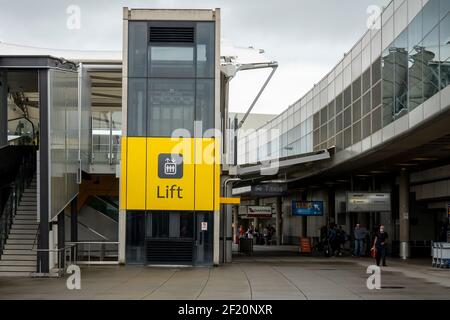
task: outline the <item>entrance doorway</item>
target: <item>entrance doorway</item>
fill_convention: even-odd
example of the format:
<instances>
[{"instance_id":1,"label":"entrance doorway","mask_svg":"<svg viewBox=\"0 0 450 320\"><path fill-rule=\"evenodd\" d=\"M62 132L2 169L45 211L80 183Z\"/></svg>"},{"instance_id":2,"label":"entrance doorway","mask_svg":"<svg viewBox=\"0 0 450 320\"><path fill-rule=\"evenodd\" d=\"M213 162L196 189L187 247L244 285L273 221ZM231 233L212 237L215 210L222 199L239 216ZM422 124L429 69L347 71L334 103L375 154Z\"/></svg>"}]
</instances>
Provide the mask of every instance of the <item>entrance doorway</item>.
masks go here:
<instances>
[{"instance_id":1,"label":"entrance doorway","mask_svg":"<svg viewBox=\"0 0 450 320\"><path fill-rule=\"evenodd\" d=\"M213 265L213 212L193 211L127 211L127 263L134 263L148 265Z\"/></svg>"}]
</instances>

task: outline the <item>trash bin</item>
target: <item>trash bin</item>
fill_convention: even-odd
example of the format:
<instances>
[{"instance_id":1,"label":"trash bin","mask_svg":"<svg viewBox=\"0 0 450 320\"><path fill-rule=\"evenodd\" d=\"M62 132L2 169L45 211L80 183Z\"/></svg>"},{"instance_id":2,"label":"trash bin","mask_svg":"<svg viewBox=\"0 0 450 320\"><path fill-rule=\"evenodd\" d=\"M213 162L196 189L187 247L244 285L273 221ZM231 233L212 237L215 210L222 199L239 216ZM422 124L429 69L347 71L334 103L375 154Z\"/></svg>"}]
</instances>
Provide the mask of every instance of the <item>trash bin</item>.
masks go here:
<instances>
[{"instance_id":1,"label":"trash bin","mask_svg":"<svg viewBox=\"0 0 450 320\"><path fill-rule=\"evenodd\" d=\"M253 239L244 238L240 238L239 245L239 252L241 253L248 254L250 255L253 251Z\"/></svg>"}]
</instances>

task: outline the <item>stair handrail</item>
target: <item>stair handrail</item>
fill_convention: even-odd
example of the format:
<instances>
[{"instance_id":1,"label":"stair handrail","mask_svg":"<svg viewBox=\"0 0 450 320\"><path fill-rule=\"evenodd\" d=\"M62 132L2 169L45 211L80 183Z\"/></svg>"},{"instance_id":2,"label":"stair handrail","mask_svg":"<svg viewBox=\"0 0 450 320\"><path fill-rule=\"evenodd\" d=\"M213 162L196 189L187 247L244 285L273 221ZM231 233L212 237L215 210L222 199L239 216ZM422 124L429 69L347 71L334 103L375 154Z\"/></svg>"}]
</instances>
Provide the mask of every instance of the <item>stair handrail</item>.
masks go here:
<instances>
[{"instance_id":1,"label":"stair handrail","mask_svg":"<svg viewBox=\"0 0 450 320\"><path fill-rule=\"evenodd\" d=\"M22 157L15 181L9 184L10 191L7 199L3 207L0 211L0 256L2 255L7 240L21 199L26 187L29 186L33 178L35 165L35 152L31 152L23 157Z\"/></svg>"}]
</instances>

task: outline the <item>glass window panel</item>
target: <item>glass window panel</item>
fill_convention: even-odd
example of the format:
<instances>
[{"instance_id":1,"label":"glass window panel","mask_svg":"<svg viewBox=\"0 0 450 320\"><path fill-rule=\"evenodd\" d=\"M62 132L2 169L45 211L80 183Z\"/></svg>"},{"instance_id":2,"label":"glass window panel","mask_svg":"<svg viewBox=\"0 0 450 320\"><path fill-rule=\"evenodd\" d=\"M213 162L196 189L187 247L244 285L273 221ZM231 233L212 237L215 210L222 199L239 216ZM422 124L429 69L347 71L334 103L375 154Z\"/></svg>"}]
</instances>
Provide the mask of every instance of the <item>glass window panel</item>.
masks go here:
<instances>
[{"instance_id":1,"label":"glass window panel","mask_svg":"<svg viewBox=\"0 0 450 320\"><path fill-rule=\"evenodd\" d=\"M134 263L141 264L145 263L146 256L145 255L145 211L132 211L127 213L126 218L126 259L127 263L133 264Z\"/></svg>"},{"instance_id":2,"label":"glass window panel","mask_svg":"<svg viewBox=\"0 0 450 320\"><path fill-rule=\"evenodd\" d=\"M352 62L352 80L354 80L361 76L362 70L362 64L361 55L358 55Z\"/></svg>"},{"instance_id":3,"label":"glass window panel","mask_svg":"<svg viewBox=\"0 0 450 320\"><path fill-rule=\"evenodd\" d=\"M315 130L313 133L313 145L316 146L319 144L320 144L320 132L319 130Z\"/></svg>"},{"instance_id":4,"label":"glass window panel","mask_svg":"<svg viewBox=\"0 0 450 320\"><path fill-rule=\"evenodd\" d=\"M332 119L334 117L335 113L335 108L334 101L332 101L328 106L328 115L329 119Z\"/></svg>"},{"instance_id":5,"label":"glass window panel","mask_svg":"<svg viewBox=\"0 0 450 320\"><path fill-rule=\"evenodd\" d=\"M382 51L381 46L382 46L381 41L381 31L378 31L372 39L371 44L371 60L373 61L379 57L380 57Z\"/></svg>"},{"instance_id":6,"label":"glass window panel","mask_svg":"<svg viewBox=\"0 0 450 320\"><path fill-rule=\"evenodd\" d=\"M372 85L376 84L381 78L381 58L379 58L373 63L372 68Z\"/></svg>"},{"instance_id":7,"label":"glass window panel","mask_svg":"<svg viewBox=\"0 0 450 320\"><path fill-rule=\"evenodd\" d=\"M370 89L371 85L371 70L369 67L364 73L362 78L363 86L363 93Z\"/></svg>"},{"instance_id":8,"label":"glass window panel","mask_svg":"<svg viewBox=\"0 0 450 320\"><path fill-rule=\"evenodd\" d=\"M149 75L152 77L195 77L194 48L192 45L188 46L158 46L152 45L149 50Z\"/></svg>"},{"instance_id":9,"label":"glass window panel","mask_svg":"<svg viewBox=\"0 0 450 320\"><path fill-rule=\"evenodd\" d=\"M344 128L346 128L351 125L352 121L352 111L351 107L348 107L348 108L344 110Z\"/></svg>"},{"instance_id":10,"label":"glass window panel","mask_svg":"<svg viewBox=\"0 0 450 320\"><path fill-rule=\"evenodd\" d=\"M369 46L365 47L362 53L362 70L364 71L368 68L370 67L371 63L371 51L370 44Z\"/></svg>"},{"instance_id":11,"label":"glass window panel","mask_svg":"<svg viewBox=\"0 0 450 320\"><path fill-rule=\"evenodd\" d=\"M387 24L383 24L382 33L382 48L384 49L389 47L393 41L394 39L394 31L393 18L391 18L385 23Z\"/></svg>"},{"instance_id":12,"label":"glass window panel","mask_svg":"<svg viewBox=\"0 0 450 320\"><path fill-rule=\"evenodd\" d=\"M374 109L380 105L382 100L381 87L381 82L378 83L378 84L373 87L372 94L372 109Z\"/></svg>"},{"instance_id":13,"label":"glass window panel","mask_svg":"<svg viewBox=\"0 0 450 320\"><path fill-rule=\"evenodd\" d=\"M397 10L395 13L394 17L395 29L395 36L397 36L402 32L404 31L407 26L408 22L408 14L407 1L405 1Z\"/></svg>"},{"instance_id":14,"label":"glass window panel","mask_svg":"<svg viewBox=\"0 0 450 320\"><path fill-rule=\"evenodd\" d=\"M328 110L326 107L321 110L321 117L320 115L321 120L320 122L322 126L324 124L328 121Z\"/></svg>"},{"instance_id":15,"label":"glass window panel","mask_svg":"<svg viewBox=\"0 0 450 320\"><path fill-rule=\"evenodd\" d=\"M395 41L395 47L393 51L395 62L394 70L395 74L394 109L394 118L396 119L406 114L408 109L407 110L408 92L408 62L407 39L407 33L405 30Z\"/></svg>"},{"instance_id":16,"label":"glass window panel","mask_svg":"<svg viewBox=\"0 0 450 320\"><path fill-rule=\"evenodd\" d=\"M347 88L344 92L344 108L350 105L351 103L352 98L351 93L351 86Z\"/></svg>"},{"instance_id":17,"label":"glass window panel","mask_svg":"<svg viewBox=\"0 0 450 320\"><path fill-rule=\"evenodd\" d=\"M344 134L340 133L336 135L335 141L336 149L338 150L342 150L343 148L343 135Z\"/></svg>"},{"instance_id":18,"label":"glass window panel","mask_svg":"<svg viewBox=\"0 0 450 320\"><path fill-rule=\"evenodd\" d=\"M168 79L150 79L148 83L148 136L164 136L168 137L172 136L173 131L177 129L185 129L193 137L194 113L194 97L195 95L194 80Z\"/></svg>"},{"instance_id":19,"label":"glass window panel","mask_svg":"<svg viewBox=\"0 0 450 320\"><path fill-rule=\"evenodd\" d=\"M441 89L447 86L450 84L450 13L441 21L440 32L440 43L441 41L440 50L441 60L442 62L440 66ZM450 3L450 1L447 2Z\"/></svg>"},{"instance_id":20,"label":"glass window panel","mask_svg":"<svg viewBox=\"0 0 450 320\"><path fill-rule=\"evenodd\" d=\"M411 22L408 27L408 52L412 52L416 46L420 44L423 38L422 23L422 10Z\"/></svg>"},{"instance_id":21,"label":"glass window panel","mask_svg":"<svg viewBox=\"0 0 450 320\"><path fill-rule=\"evenodd\" d=\"M362 107L362 111L363 115L367 115L371 110L371 91L368 91L363 97Z\"/></svg>"},{"instance_id":22,"label":"glass window panel","mask_svg":"<svg viewBox=\"0 0 450 320\"><path fill-rule=\"evenodd\" d=\"M352 85L353 101L357 99L361 96L361 76L354 81Z\"/></svg>"},{"instance_id":23,"label":"glass window panel","mask_svg":"<svg viewBox=\"0 0 450 320\"><path fill-rule=\"evenodd\" d=\"M393 50L387 49L383 54L382 62L383 92L383 125L387 125L393 121L394 113L394 59L395 55Z\"/></svg>"},{"instance_id":24,"label":"glass window panel","mask_svg":"<svg viewBox=\"0 0 450 320\"><path fill-rule=\"evenodd\" d=\"M332 120L328 123L328 136L331 137L335 135L335 122L336 121Z\"/></svg>"},{"instance_id":25,"label":"glass window panel","mask_svg":"<svg viewBox=\"0 0 450 320\"><path fill-rule=\"evenodd\" d=\"M438 24L440 17L440 0L429 0L427 4L424 7L422 13L423 11L423 35L425 36Z\"/></svg>"},{"instance_id":26,"label":"glass window panel","mask_svg":"<svg viewBox=\"0 0 450 320\"><path fill-rule=\"evenodd\" d=\"M344 131L344 148L347 148L351 146L352 142L352 131L350 126L349 128Z\"/></svg>"},{"instance_id":27,"label":"glass window panel","mask_svg":"<svg viewBox=\"0 0 450 320\"><path fill-rule=\"evenodd\" d=\"M335 128L336 126L336 132L340 132L343 128L343 113L341 113L336 116Z\"/></svg>"},{"instance_id":28,"label":"glass window panel","mask_svg":"<svg viewBox=\"0 0 450 320\"><path fill-rule=\"evenodd\" d=\"M128 136L146 136L147 101L147 80L144 78L128 78L128 89L127 124L127 132Z\"/></svg>"},{"instance_id":29,"label":"glass window panel","mask_svg":"<svg viewBox=\"0 0 450 320\"><path fill-rule=\"evenodd\" d=\"M340 94L343 90L343 76L341 72L340 75L339 73L335 79L335 93L336 95Z\"/></svg>"},{"instance_id":30,"label":"glass window panel","mask_svg":"<svg viewBox=\"0 0 450 320\"><path fill-rule=\"evenodd\" d=\"M214 119L215 110L214 105L215 98L214 95L214 79L198 79L196 83L196 98L195 121L201 121L202 125L203 134L206 130L215 128Z\"/></svg>"},{"instance_id":31,"label":"glass window panel","mask_svg":"<svg viewBox=\"0 0 450 320\"><path fill-rule=\"evenodd\" d=\"M423 55L423 86L424 100L429 99L439 91L439 63L440 59L439 48L439 28L438 26L425 37L423 43L424 48Z\"/></svg>"},{"instance_id":32,"label":"glass window panel","mask_svg":"<svg viewBox=\"0 0 450 320\"><path fill-rule=\"evenodd\" d=\"M336 110L336 114L342 111L343 109L343 95L341 94L339 94L336 99L335 102Z\"/></svg>"},{"instance_id":33,"label":"glass window panel","mask_svg":"<svg viewBox=\"0 0 450 320\"><path fill-rule=\"evenodd\" d=\"M353 119L352 120L353 122L358 121L361 117L361 99L359 99L353 103L352 108Z\"/></svg>"},{"instance_id":34,"label":"glass window panel","mask_svg":"<svg viewBox=\"0 0 450 320\"><path fill-rule=\"evenodd\" d=\"M382 125L381 113L382 107L379 107L372 112L372 133L374 133L381 129Z\"/></svg>"},{"instance_id":35,"label":"glass window panel","mask_svg":"<svg viewBox=\"0 0 450 320\"><path fill-rule=\"evenodd\" d=\"M313 119L313 124L314 130L318 128L320 125L320 113L318 112L314 114Z\"/></svg>"},{"instance_id":36,"label":"glass window panel","mask_svg":"<svg viewBox=\"0 0 450 320\"><path fill-rule=\"evenodd\" d=\"M370 114L363 118L362 123L363 128L362 129L362 139L364 139L371 135L371 118Z\"/></svg>"},{"instance_id":37,"label":"glass window panel","mask_svg":"<svg viewBox=\"0 0 450 320\"><path fill-rule=\"evenodd\" d=\"M147 59L148 37L148 26L146 22L137 22L133 21L128 23L128 77L147 77Z\"/></svg>"},{"instance_id":38,"label":"glass window panel","mask_svg":"<svg viewBox=\"0 0 450 320\"><path fill-rule=\"evenodd\" d=\"M327 131L327 125L323 125L321 128L320 139L321 143L325 142L325 140L326 142L328 138Z\"/></svg>"},{"instance_id":39,"label":"glass window panel","mask_svg":"<svg viewBox=\"0 0 450 320\"><path fill-rule=\"evenodd\" d=\"M214 78L215 68L215 22L199 22L196 27L197 39L196 38L197 46L197 77L202 78Z\"/></svg>"},{"instance_id":40,"label":"glass window panel","mask_svg":"<svg viewBox=\"0 0 450 320\"><path fill-rule=\"evenodd\" d=\"M446 0L440 0L440 9L441 19L447 15L450 11L450 1Z\"/></svg>"},{"instance_id":41,"label":"glass window panel","mask_svg":"<svg viewBox=\"0 0 450 320\"><path fill-rule=\"evenodd\" d=\"M350 85L351 83L351 79L352 74L351 71L351 64L344 69L344 79L343 86L346 87Z\"/></svg>"},{"instance_id":42,"label":"glass window panel","mask_svg":"<svg viewBox=\"0 0 450 320\"><path fill-rule=\"evenodd\" d=\"M359 121L354 124L352 130L353 128L353 139L352 143L354 144L360 141L361 141L361 121Z\"/></svg>"}]
</instances>

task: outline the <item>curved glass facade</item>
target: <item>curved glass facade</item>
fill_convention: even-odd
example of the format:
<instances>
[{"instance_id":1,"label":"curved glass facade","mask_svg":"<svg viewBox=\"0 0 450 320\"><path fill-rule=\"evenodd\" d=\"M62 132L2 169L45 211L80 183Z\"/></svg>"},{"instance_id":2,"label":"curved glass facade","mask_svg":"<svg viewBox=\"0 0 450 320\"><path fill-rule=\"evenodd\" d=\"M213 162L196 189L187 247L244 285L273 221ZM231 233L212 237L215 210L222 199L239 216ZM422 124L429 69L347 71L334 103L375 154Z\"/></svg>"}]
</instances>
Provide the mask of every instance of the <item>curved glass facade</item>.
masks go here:
<instances>
[{"instance_id":1,"label":"curved glass facade","mask_svg":"<svg viewBox=\"0 0 450 320\"><path fill-rule=\"evenodd\" d=\"M380 17L381 30L369 30L335 68L311 90L297 102L254 134L242 138L238 152L238 163L243 164L258 161L302 154L332 147L336 147L337 152L347 149L358 153L364 151L423 120L428 112L422 108L411 115L412 119L406 116L449 84L450 32L450 0L431 0L427 1L413 0L391 1ZM274 129L280 131L278 150L266 146L276 144L272 141L264 141L265 131ZM381 138L371 139L371 136L382 131L390 125L397 126L396 120L405 121L401 129L389 130Z\"/></svg>"}]
</instances>

